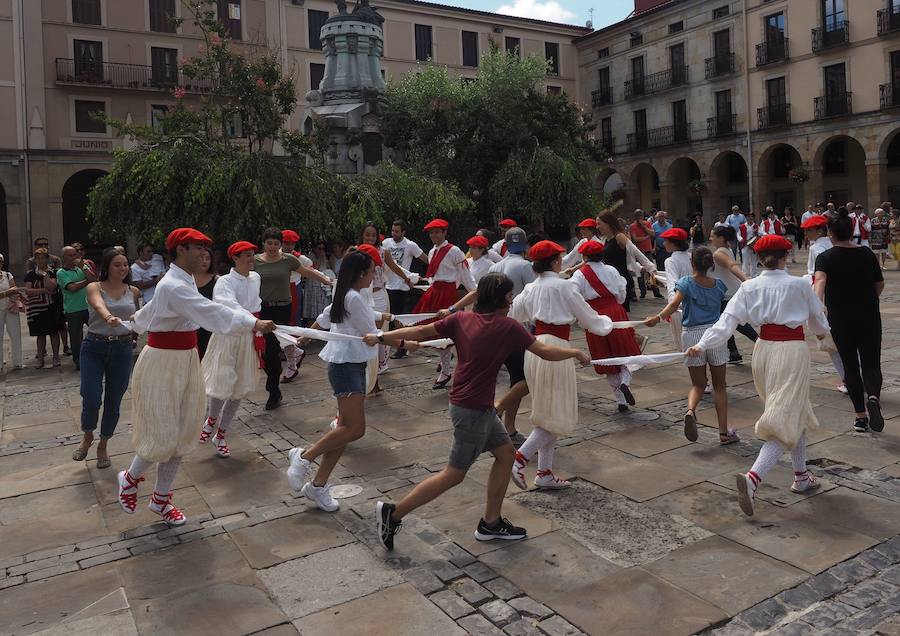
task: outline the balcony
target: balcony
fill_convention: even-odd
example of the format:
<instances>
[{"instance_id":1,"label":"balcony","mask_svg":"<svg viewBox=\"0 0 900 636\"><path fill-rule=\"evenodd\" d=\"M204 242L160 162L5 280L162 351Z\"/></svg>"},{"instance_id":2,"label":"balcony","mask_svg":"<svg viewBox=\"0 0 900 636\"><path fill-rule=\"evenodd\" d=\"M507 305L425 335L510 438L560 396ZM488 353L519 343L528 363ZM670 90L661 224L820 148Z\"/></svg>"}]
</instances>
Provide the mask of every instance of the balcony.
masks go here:
<instances>
[{"instance_id":1,"label":"balcony","mask_svg":"<svg viewBox=\"0 0 900 636\"><path fill-rule=\"evenodd\" d=\"M758 129L762 130L786 127L791 125L791 107L790 103L782 103L769 107L759 108L757 112L758 116Z\"/></svg>"},{"instance_id":2,"label":"balcony","mask_svg":"<svg viewBox=\"0 0 900 636\"><path fill-rule=\"evenodd\" d=\"M736 114L732 113L728 114L718 115L707 119L707 134L708 138L714 138L732 135L737 133Z\"/></svg>"},{"instance_id":3,"label":"balcony","mask_svg":"<svg viewBox=\"0 0 900 636\"><path fill-rule=\"evenodd\" d=\"M826 50L845 46L849 45L850 41L849 33L850 25L849 21L844 20L825 26L812 29L812 49L813 53L819 53Z\"/></svg>"},{"instance_id":4,"label":"balcony","mask_svg":"<svg viewBox=\"0 0 900 636\"><path fill-rule=\"evenodd\" d=\"M630 99L663 91L674 87L688 84L688 66L679 66L662 71L625 81L625 99Z\"/></svg>"},{"instance_id":5,"label":"balcony","mask_svg":"<svg viewBox=\"0 0 900 636\"><path fill-rule=\"evenodd\" d=\"M852 92L847 91L814 98L814 116L815 120L821 120L836 117L848 116L852 114Z\"/></svg>"},{"instance_id":6,"label":"balcony","mask_svg":"<svg viewBox=\"0 0 900 636\"><path fill-rule=\"evenodd\" d=\"M710 58L706 58L705 63L705 79L711 79L726 76L735 73L735 56L733 52L730 53L717 55Z\"/></svg>"},{"instance_id":7,"label":"balcony","mask_svg":"<svg viewBox=\"0 0 900 636\"><path fill-rule=\"evenodd\" d=\"M592 101L592 107L597 108L603 106L612 104L613 102L612 88L609 86L605 86L591 92Z\"/></svg>"},{"instance_id":8,"label":"balcony","mask_svg":"<svg viewBox=\"0 0 900 636\"><path fill-rule=\"evenodd\" d=\"M143 90L169 90L179 85L192 92L206 92L212 88L211 82L187 77L181 70L173 67L157 67L142 65L111 63L107 62L84 62L62 58L56 58L56 79L58 83L89 85L112 88L123 88Z\"/></svg>"},{"instance_id":9,"label":"balcony","mask_svg":"<svg viewBox=\"0 0 900 636\"><path fill-rule=\"evenodd\" d=\"M880 105L881 109L887 109L896 107L900 107L900 86L896 89L891 83L880 85Z\"/></svg>"},{"instance_id":10,"label":"balcony","mask_svg":"<svg viewBox=\"0 0 900 636\"><path fill-rule=\"evenodd\" d=\"M789 58L789 38L781 37L756 45L756 66L759 67L786 62Z\"/></svg>"},{"instance_id":11,"label":"balcony","mask_svg":"<svg viewBox=\"0 0 900 636\"><path fill-rule=\"evenodd\" d=\"M691 126L689 122L677 125L663 127L646 131L640 131L627 134L627 146L629 152L634 152L651 148L655 148L682 144L691 142Z\"/></svg>"},{"instance_id":12,"label":"balcony","mask_svg":"<svg viewBox=\"0 0 900 636\"><path fill-rule=\"evenodd\" d=\"M886 36L895 34L900 32L900 11L896 11L891 8L887 8L877 11L877 34L880 36Z\"/></svg>"}]
</instances>

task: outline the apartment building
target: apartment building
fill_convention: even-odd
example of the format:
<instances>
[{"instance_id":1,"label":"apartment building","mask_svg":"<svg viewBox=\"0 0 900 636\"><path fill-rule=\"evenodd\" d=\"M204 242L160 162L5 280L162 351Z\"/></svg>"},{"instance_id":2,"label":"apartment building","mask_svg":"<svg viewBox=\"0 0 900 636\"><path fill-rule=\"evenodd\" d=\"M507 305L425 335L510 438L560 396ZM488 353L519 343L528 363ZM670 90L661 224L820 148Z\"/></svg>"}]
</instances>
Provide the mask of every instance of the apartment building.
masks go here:
<instances>
[{"instance_id":1,"label":"apartment building","mask_svg":"<svg viewBox=\"0 0 900 636\"><path fill-rule=\"evenodd\" d=\"M89 228L84 215L89 189L110 167L113 152L127 142L91 115L98 111L135 123L151 125L174 104L173 87L185 87L188 100L193 99L205 88L179 71L181 58L195 53L201 40L189 18L176 28L170 17L188 17L181 0L0 0L0 93L0 249L14 269L24 261L33 237L49 236L52 252L75 240L90 244ZM577 61L573 38L591 31L587 28L505 16L413 0L381 0L374 3L385 18L385 48L382 67L387 79L398 77L430 59L462 76L476 76L479 57L493 44L505 50L544 56L550 63L546 90L577 94ZM237 47L265 47L277 52L285 69L295 78L300 105L289 124L298 127L305 93L319 84L325 69L319 32L323 22L337 10L334 3L323 0L217 0L216 7ZM240 136L240 122L234 122L234 134Z\"/></svg>"},{"instance_id":2,"label":"apartment building","mask_svg":"<svg viewBox=\"0 0 900 636\"><path fill-rule=\"evenodd\" d=\"M808 202L854 200L872 208L885 199L900 199L900 124L897 120L900 90L900 0L740 0L673 0L653 3L625 20L575 40L579 53L580 99L598 123L598 134L615 158L597 184L607 190L623 190L629 207L663 208L683 217L701 210L708 219L735 204L760 210L768 204L801 208Z\"/></svg>"}]
</instances>

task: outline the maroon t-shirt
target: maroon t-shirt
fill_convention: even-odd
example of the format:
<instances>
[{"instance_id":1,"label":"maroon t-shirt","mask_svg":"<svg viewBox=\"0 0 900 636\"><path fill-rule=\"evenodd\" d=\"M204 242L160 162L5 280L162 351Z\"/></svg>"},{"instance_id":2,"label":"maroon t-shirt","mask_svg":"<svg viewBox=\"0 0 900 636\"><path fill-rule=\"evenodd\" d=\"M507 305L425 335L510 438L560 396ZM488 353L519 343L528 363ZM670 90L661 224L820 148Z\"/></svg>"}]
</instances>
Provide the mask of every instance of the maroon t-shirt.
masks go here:
<instances>
[{"instance_id":1,"label":"maroon t-shirt","mask_svg":"<svg viewBox=\"0 0 900 636\"><path fill-rule=\"evenodd\" d=\"M433 324L440 336L453 340L457 351L458 363L454 372L453 382L449 395L450 404L472 409L493 409L497 375L502 364L512 352L526 350L536 340L520 323L506 316L495 314L481 314L469 311L459 311Z\"/></svg>"}]
</instances>

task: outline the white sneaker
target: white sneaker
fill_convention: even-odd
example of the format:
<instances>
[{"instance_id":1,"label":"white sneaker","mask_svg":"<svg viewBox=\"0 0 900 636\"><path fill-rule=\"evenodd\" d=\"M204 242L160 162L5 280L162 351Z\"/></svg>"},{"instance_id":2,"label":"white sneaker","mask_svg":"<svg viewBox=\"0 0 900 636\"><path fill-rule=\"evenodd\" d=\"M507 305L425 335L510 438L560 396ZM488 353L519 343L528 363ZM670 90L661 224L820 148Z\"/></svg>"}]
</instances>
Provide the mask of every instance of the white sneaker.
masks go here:
<instances>
[{"instance_id":1,"label":"white sneaker","mask_svg":"<svg viewBox=\"0 0 900 636\"><path fill-rule=\"evenodd\" d=\"M845 384L846 383L840 383L836 388L836 390L844 394L848 394L848 390Z\"/></svg>"},{"instance_id":2,"label":"white sneaker","mask_svg":"<svg viewBox=\"0 0 900 636\"><path fill-rule=\"evenodd\" d=\"M333 498L331 494L331 485L326 485L321 487L315 486L310 480L302 488L301 493L307 498L315 503L318 508L327 512L336 512L340 507L338 501Z\"/></svg>"},{"instance_id":3,"label":"white sneaker","mask_svg":"<svg viewBox=\"0 0 900 636\"><path fill-rule=\"evenodd\" d=\"M302 458L301 456L304 450L300 448L293 448L287 453L291 463L287 470L287 476L290 487L293 492L300 492L306 482L307 475L312 466L311 462Z\"/></svg>"},{"instance_id":4,"label":"white sneaker","mask_svg":"<svg viewBox=\"0 0 900 636\"><path fill-rule=\"evenodd\" d=\"M528 486L525 480L524 470L528 463L528 461L520 452L516 451L514 464L512 470L512 480L521 490L527 490Z\"/></svg>"},{"instance_id":5,"label":"white sneaker","mask_svg":"<svg viewBox=\"0 0 900 636\"><path fill-rule=\"evenodd\" d=\"M749 474L739 473L735 475L739 505L742 511L748 516L753 516L754 512L754 500L756 487Z\"/></svg>"},{"instance_id":6,"label":"white sneaker","mask_svg":"<svg viewBox=\"0 0 900 636\"><path fill-rule=\"evenodd\" d=\"M564 489L571 486L571 482L557 478L550 469L543 471L538 471L534 480L534 485L539 488L546 489Z\"/></svg>"},{"instance_id":7,"label":"white sneaker","mask_svg":"<svg viewBox=\"0 0 900 636\"><path fill-rule=\"evenodd\" d=\"M713 391L711 383L708 382L705 387L704 390L704 394L712 394Z\"/></svg>"},{"instance_id":8,"label":"white sneaker","mask_svg":"<svg viewBox=\"0 0 900 636\"><path fill-rule=\"evenodd\" d=\"M329 427L332 430L336 430L338 426L338 418L336 417L330 422Z\"/></svg>"}]
</instances>

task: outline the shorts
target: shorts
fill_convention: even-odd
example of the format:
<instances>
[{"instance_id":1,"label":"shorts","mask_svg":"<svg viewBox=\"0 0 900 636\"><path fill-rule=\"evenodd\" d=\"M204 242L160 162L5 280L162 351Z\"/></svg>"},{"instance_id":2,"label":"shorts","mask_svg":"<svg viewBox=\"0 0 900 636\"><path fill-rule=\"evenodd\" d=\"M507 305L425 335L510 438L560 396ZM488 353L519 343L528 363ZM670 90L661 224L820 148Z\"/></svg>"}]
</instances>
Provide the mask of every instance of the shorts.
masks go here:
<instances>
[{"instance_id":1,"label":"shorts","mask_svg":"<svg viewBox=\"0 0 900 636\"><path fill-rule=\"evenodd\" d=\"M524 366L525 350L518 350L510 353L503 363L509 373L509 383L510 387L525 379Z\"/></svg>"},{"instance_id":2,"label":"shorts","mask_svg":"<svg viewBox=\"0 0 900 636\"><path fill-rule=\"evenodd\" d=\"M366 395L366 371L367 363L363 362L359 363L328 363L328 377L335 397L346 397L355 394Z\"/></svg>"},{"instance_id":3,"label":"shorts","mask_svg":"<svg viewBox=\"0 0 900 636\"><path fill-rule=\"evenodd\" d=\"M482 453L486 451L491 451L505 444L511 444L510 439L494 408L478 409L471 409L450 404L449 412L453 425L453 442L449 459L449 465L460 470L467 471Z\"/></svg>"},{"instance_id":4,"label":"shorts","mask_svg":"<svg viewBox=\"0 0 900 636\"><path fill-rule=\"evenodd\" d=\"M721 366L726 364L729 359L729 353L727 343L720 346L708 349L703 352L697 357L685 357L685 365L688 367L702 367L706 365L715 366ZM688 327L683 327L682 340L685 351L699 342L706 330L712 326L711 324Z\"/></svg>"}]
</instances>

